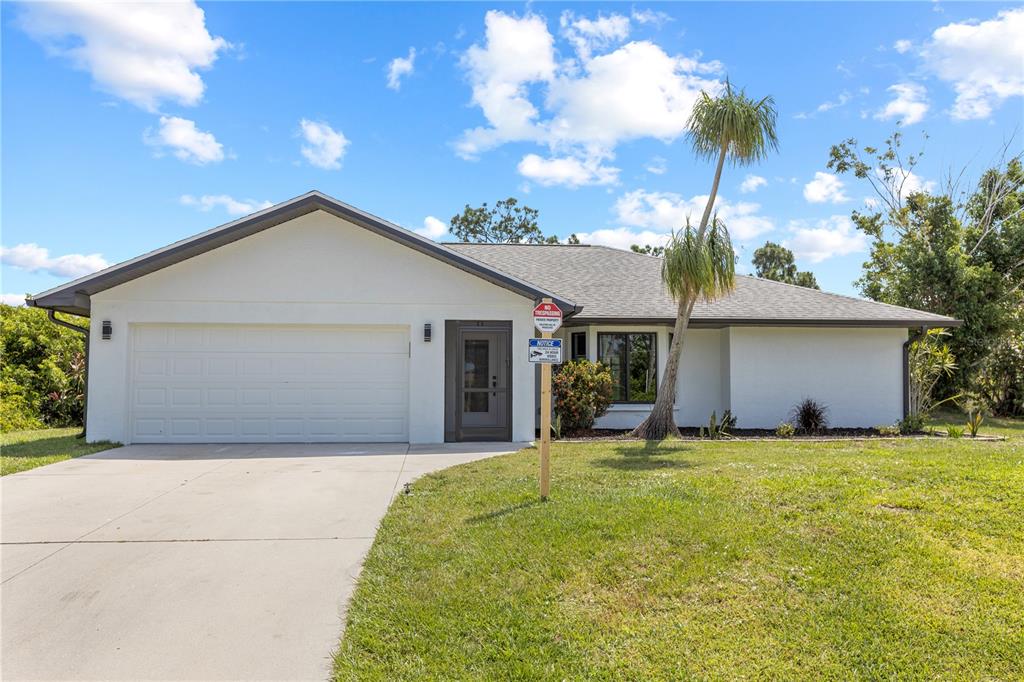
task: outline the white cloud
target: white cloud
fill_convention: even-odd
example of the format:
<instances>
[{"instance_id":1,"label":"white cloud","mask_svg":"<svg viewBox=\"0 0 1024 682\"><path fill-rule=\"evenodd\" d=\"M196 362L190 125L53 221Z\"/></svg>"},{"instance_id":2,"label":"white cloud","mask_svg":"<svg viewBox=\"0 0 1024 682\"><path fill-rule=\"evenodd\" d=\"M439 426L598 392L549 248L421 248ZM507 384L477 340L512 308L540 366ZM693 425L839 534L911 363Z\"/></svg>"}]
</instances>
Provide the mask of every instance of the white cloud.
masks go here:
<instances>
[{"instance_id":1,"label":"white cloud","mask_svg":"<svg viewBox=\"0 0 1024 682\"><path fill-rule=\"evenodd\" d=\"M752 174L747 174L740 186L741 193L751 193L762 187L767 185L767 180L763 177Z\"/></svg>"},{"instance_id":2,"label":"white cloud","mask_svg":"<svg viewBox=\"0 0 1024 682\"><path fill-rule=\"evenodd\" d=\"M56 257L50 257L49 250L34 243L24 243L11 247L0 247L0 262L6 265L22 269L31 272L42 272L59 277L79 277L108 267L109 263L99 254L72 254Z\"/></svg>"},{"instance_id":3,"label":"white cloud","mask_svg":"<svg viewBox=\"0 0 1024 682\"><path fill-rule=\"evenodd\" d=\"M849 200L844 191L844 184L836 175L824 172L816 172L814 179L804 186L803 195L809 203L841 203Z\"/></svg>"},{"instance_id":4,"label":"white cloud","mask_svg":"<svg viewBox=\"0 0 1024 682\"><path fill-rule=\"evenodd\" d=\"M650 230L637 230L624 227L618 228L601 229L591 232L577 233L577 237L585 244L603 245L621 249L628 250L632 244L661 246L667 244L671 234L667 232L657 232Z\"/></svg>"},{"instance_id":5,"label":"white cloud","mask_svg":"<svg viewBox=\"0 0 1024 682\"><path fill-rule=\"evenodd\" d=\"M875 113L874 118L880 120L899 119L901 125L912 125L921 121L929 109L926 89L922 85L910 82L891 85L886 91L893 93L894 97L885 107Z\"/></svg>"},{"instance_id":6,"label":"white cloud","mask_svg":"<svg viewBox=\"0 0 1024 682\"><path fill-rule=\"evenodd\" d=\"M240 200L227 195L205 195L198 197L186 194L181 196L179 200L182 205L194 207L202 211L207 212L218 206L223 208L229 215L238 216L247 215L272 206L272 202L249 199Z\"/></svg>"},{"instance_id":7,"label":"white cloud","mask_svg":"<svg viewBox=\"0 0 1024 682\"><path fill-rule=\"evenodd\" d=\"M898 53L903 54L909 51L912 47L912 41L905 39L901 39L896 41L893 45L893 49Z\"/></svg>"},{"instance_id":8,"label":"white cloud","mask_svg":"<svg viewBox=\"0 0 1024 682\"><path fill-rule=\"evenodd\" d=\"M877 209L880 205L880 200L874 197L865 197L864 204L867 208L872 209Z\"/></svg>"},{"instance_id":9,"label":"white cloud","mask_svg":"<svg viewBox=\"0 0 1024 682\"><path fill-rule=\"evenodd\" d=\"M148 145L160 148L169 148L177 159L200 166L222 161L225 156L222 144L217 141L212 133L199 130L194 121L178 117L168 116L161 116L159 120L159 128L155 133L148 129L144 135L144 140Z\"/></svg>"},{"instance_id":10,"label":"white cloud","mask_svg":"<svg viewBox=\"0 0 1024 682\"><path fill-rule=\"evenodd\" d=\"M558 185L575 188L585 185L602 185L617 183L619 169L602 165L600 157L554 157L545 159L536 154L526 154L516 168L522 176L543 186L554 186Z\"/></svg>"},{"instance_id":11,"label":"white cloud","mask_svg":"<svg viewBox=\"0 0 1024 682\"><path fill-rule=\"evenodd\" d=\"M653 229L665 235L684 226L688 217L694 226L699 223L708 199L708 195L700 195L687 199L677 194L668 192L648 192L644 190L636 190L625 194L618 199L615 206L617 220L625 226ZM733 239L738 242L749 240L774 229L773 221L758 214L761 205L750 202L740 202L733 204L719 195L715 205L716 214L726 225Z\"/></svg>"},{"instance_id":12,"label":"white cloud","mask_svg":"<svg viewBox=\"0 0 1024 682\"><path fill-rule=\"evenodd\" d=\"M302 119L300 125L302 137L306 143L301 148L301 153L311 165L326 170L336 170L341 168L341 162L349 142L342 132L334 130L326 122L319 122Z\"/></svg>"},{"instance_id":13,"label":"white cloud","mask_svg":"<svg viewBox=\"0 0 1024 682\"><path fill-rule=\"evenodd\" d=\"M671 16L664 12L649 9L639 10L633 8L631 15L632 20L640 24L651 24L658 28L672 20Z\"/></svg>"},{"instance_id":14,"label":"white cloud","mask_svg":"<svg viewBox=\"0 0 1024 682\"><path fill-rule=\"evenodd\" d=\"M410 47L407 57L397 57L390 61L387 68L387 87L396 91L400 90L401 84L401 79L405 76L413 74L416 55L416 51L414 47Z\"/></svg>"},{"instance_id":15,"label":"white cloud","mask_svg":"<svg viewBox=\"0 0 1024 682\"><path fill-rule=\"evenodd\" d=\"M98 88L129 101L149 111L155 111L162 100L170 100L189 106L197 104L202 97L205 86L197 70L211 67L220 52L231 45L222 38L211 36L205 25L205 13L193 2L130 3L81 1L77 2L36 2L23 4L18 24L52 54L68 58L75 68L89 72Z\"/></svg>"},{"instance_id":16,"label":"white cloud","mask_svg":"<svg viewBox=\"0 0 1024 682\"><path fill-rule=\"evenodd\" d=\"M792 221L789 226L792 237L783 241L783 245L792 250L796 258L806 260L811 263L818 263L835 256L841 256L866 250L868 245L866 236L855 228L848 216L834 215L829 218L817 221L813 226L803 221Z\"/></svg>"},{"instance_id":17,"label":"white cloud","mask_svg":"<svg viewBox=\"0 0 1024 682\"><path fill-rule=\"evenodd\" d=\"M0 303L11 306L21 306L25 305L25 294L2 293L0 296Z\"/></svg>"},{"instance_id":18,"label":"white cloud","mask_svg":"<svg viewBox=\"0 0 1024 682\"><path fill-rule=\"evenodd\" d=\"M684 134L689 113L701 90L717 92L722 84L703 75L721 72L721 63L670 55L649 41L633 41L604 54L587 54L587 58L558 63L554 38L542 17L530 14L521 18L493 10L486 13L486 40L469 48L461 60L473 89L472 102L480 107L488 125L464 131L455 148L462 158L471 158L508 142L531 142L546 146L554 158L572 157L592 165L612 156L619 142L648 136L668 142ZM602 16L585 24L573 15L562 15L578 40L584 40L579 27L587 25L586 51L625 38L623 21L601 24Z\"/></svg>"},{"instance_id":19,"label":"white cloud","mask_svg":"<svg viewBox=\"0 0 1024 682\"><path fill-rule=\"evenodd\" d=\"M1024 96L1024 8L999 11L994 19L980 22L972 21L948 24L934 31L931 39L922 52L926 65L943 80L952 83L956 98L951 114L954 119L983 119L988 117L994 108L1010 97Z\"/></svg>"},{"instance_id":20,"label":"white cloud","mask_svg":"<svg viewBox=\"0 0 1024 682\"><path fill-rule=\"evenodd\" d=\"M656 175L662 175L666 173L668 169L667 166L667 159L660 156L656 156L651 158L649 162L645 166L645 170L650 173Z\"/></svg>"},{"instance_id":21,"label":"white cloud","mask_svg":"<svg viewBox=\"0 0 1024 682\"><path fill-rule=\"evenodd\" d=\"M891 169L888 179L883 169L877 168L876 175L883 184L888 186L892 195L901 201L906 198L909 194L917 192L932 192L938 184L932 180L925 180L911 171L904 171L897 168Z\"/></svg>"},{"instance_id":22,"label":"white cloud","mask_svg":"<svg viewBox=\"0 0 1024 682\"><path fill-rule=\"evenodd\" d=\"M448 233L449 228L447 224L433 216L428 216L424 220L422 228L416 229L413 231L430 239L437 240Z\"/></svg>"},{"instance_id":23,"label":"white cloud","mask_svg":"<svg viewBox=\"0 0 1024 682\"><path fill-rule=\"evenodd\" d=\"M630 18L616 13L606 16L600 14L594 19L583 17L577 18L572 11L566 10L560 15L560 26L562 35L574 48L580 59L587 60L595 49L604 49L625 40L630 32Z\"/></svg>"}]
</instances>

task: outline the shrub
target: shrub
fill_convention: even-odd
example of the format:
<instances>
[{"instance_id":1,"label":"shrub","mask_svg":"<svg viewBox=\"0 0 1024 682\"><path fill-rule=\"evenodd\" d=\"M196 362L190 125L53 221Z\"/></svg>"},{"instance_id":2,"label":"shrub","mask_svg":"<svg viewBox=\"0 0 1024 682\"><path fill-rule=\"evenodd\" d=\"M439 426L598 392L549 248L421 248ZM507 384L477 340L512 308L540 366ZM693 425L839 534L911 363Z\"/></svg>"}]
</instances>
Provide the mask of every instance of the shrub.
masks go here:
<instances>
[{"instance_id":1,"label":"shrub","mask_svg":"<svg viewBox=\"0 0 1024 682\"><path fill-rule=\"evenodd\" d=\"M776 437L785 438L789 438L793 436L795 432L795 427L789 422L784 421L779 423L775 430Z\"/></svg>"},{"instance_id":2,"label":"shrub","mask_svg":"<svg viewBox=\"0 0 1024 682\"><path fill-rule=\"evenodd\" d=\"M611 403L613 386L610 370L603 365L585 360L577 360L563 364L553 378L553 393L556 418L560 420L560 431L567 434L592 428L596 418L606 413Z\"/></svg>"},{"instance_id":3,"label":"shrub","mask_svg":"<svg viewBox=\"0 0 1024 682\"><path fill-rule=\"evenodd\" d=\"M925 416L919 413L917 414L910 414L898 422L899 430L901 434L910 434L922 432L925 422Z\"/></svg>"},{"instance_id":4,"label":"shrub","mask_svg":"<svg viewBox=\"0 0 1024 682\"><path fill-rule=\"evenodd\" d=\"M0 432L4 432L37 429L44 427L37 417L37 408L26 396L23 388L14 382L0 380Z\"/></svg>"},{"instance_id":5,"label":"shrub","mask_svg":"<svg viewBox=\"0 0 1024 682\"><path fill-rule=\"evenodd\" d=\"M959 427L951 426L947 426L947 436L950 438L957 439L961 438L964 434L964 429Z\"/></svg>"},{"instance_id":6,"label":"shrub","mask_svg":"<svg viewBox=\"0 0 1024 682\"><path fill-rule=\"evenodd\" d=\"M726 410L722 416L720 424L717 419L717 415L714 410L709 419L707 434L711 439L715 440L729 437L729 430L735 427L736 421L736 417L732 414L731 410ZM701 437L704 437L703 426L701 432Z\"/></svg>"},{"instance_id":7,"label":"shrub","mask_svg":"<svg viewBox=\"0 0 1024 682\"><path fill-rule=\"evenodd\" d=\"M971 437L976 437L980 429L983 419L982 413L980 411L972 411L968 413L968 419L965 427L969 430Z\"/></svg>"},{"instance_id":8,"label":"shrub","mask_svg":"<svg viewBox=\"0 0 1024 682\"><path fill-rule=\"evenodd\" d=\"M5 416L5 428L8 414L14 424L17 415L23 414L36 421L44 421L53 426L77 425L81 423L84 404L84 337L80 334L54 324L48 320L45 311L37 308L14 307L0 304L0 355L2 362L0 373L4 389L0 392L0 410ZM77 324L88 324L88 320L72 320Z\"/></svg>"},{"instance_id":9,"label":"shrub","mask_svg":"<svg viewBox=\"0 0 1024 682\"><path fill-rule=\"evenodd\" d=\"M890 425L880 425L875 427L879 434L883 436L897 436L901 434L901 430L900 421Z\"/></svg>"},{"instance_id":10,"label":"shrub","mask_svg":"<svg viewBox=\"0 0 1024 682\"><path fill-rule=\"evenodd\" d=\"M824 405L810 398L805 398L793 408L792 419L796 427L805 432L810 433L817 433L825 430L828 426L828 421L827 416L828 408Z\"/></svg>"}]
</instances>

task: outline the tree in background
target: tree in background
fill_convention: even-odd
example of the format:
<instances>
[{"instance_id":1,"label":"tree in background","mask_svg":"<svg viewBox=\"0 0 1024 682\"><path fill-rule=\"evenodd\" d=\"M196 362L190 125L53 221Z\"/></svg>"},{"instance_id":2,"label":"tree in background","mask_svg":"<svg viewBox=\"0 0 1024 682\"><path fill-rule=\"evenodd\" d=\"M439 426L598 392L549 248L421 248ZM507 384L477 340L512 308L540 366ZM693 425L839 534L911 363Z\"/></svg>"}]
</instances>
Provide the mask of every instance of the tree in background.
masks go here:
<instances>
[{"instance_id":1,"label":"tree in background","mask_svg":"<svg viewBox=\"0 0 1024 682\"><path fill-rule=\"evenodd\" d=\"M654 246L649 244L641 246L642 245L632 244L629 249L636 253L659 257L664 256L665 246Z\"/></svg>"},{"instance_id":2,"label":"tree in background","mask_svg":"<svg viewBox=\"0 0 1024 682\"><path fill-rule=\"evenodd\" d=\"M693 108L688 123L688 137L698 158L717 159L711 191L699 226L694 230L689 224L673 237L664 254L662 277L677 304L677 316L664 374L651 414L632 432L639 438L658 440L679 433L674 418L677 374L686 332L693 307L697 300L712 300L731 289L734 281L735 256L725 225L711 217L726 159L739 167L759 161L778 146L776 131L777 112L771 96L755 101L747 97L743 91L735 92L727 80L724 91L715 98L703 92Z\"/></svg>"},{"instance_id":3,"label":"tree in background","mask_svg":"<svg viewBox=\"0 0 1024 682\"><path fill-rule=\"evenodd\" d=\"M754 251L753 258L756 276L766 279L787 283L814 289L820 289L814 274L808 271L798 271L792 251L783 246L767 240L764 245Z\"/></svg>"},{"instance_id":4,"label":"tree in background","mask_svg":"<svg viewBox=\"0 0 1024 682\"><path fill-rule=\"evenodd\" d=\"M0 352L4 361L0 372L0 430L7 431L41 427L44 423L51 426L69 426L82 424L85 386L84 338L81 334L56 325L48 320L45 311L35 308L17 307L0 304ZM88 326L88 320L74 319L75 324Z\"/></svg>"},{"instance_id":5,"label":"tree in background","mask_svg":"<svg viewBox=\"0 0 1024 682\"><path fill-rule=\"evenodd\" d=\"M543 243L547 242L538 225L539 211L519 203L517 199L511 197L497 202L492 209L485 203L476 208L466 205L462 213L452 217L450 224L451 233L461 242L489 243Z\"/></svg>"},{"instance_id":6,"label":"tree in background","mask_svg":"<svg viewBox=\"0 0 1024 682\"><path fill-rule=\"evenodd\" d=\"M1001 159L982 175L977 185L962 191L963 172L947 180L939 190L924 186L913 172L922 155L905 155L900 132L889 137L882 147L861 146L852 138L832 147L828 167L841 174L848 173L870 185L877 198L877 210L852 213L853 223L872 240L870 256L856 285L870 299L947 315L963 320L963 326L952 330L948 344L956 360L957 370L937 384L936 394L946 396L967 392L980 396L991 411L1004 414L1024 414L1024 374L1018 370L1024 357L1024 176L1019 154L1006 160L1009 143L1004 147Z\"/></svg>"}]
</instances>

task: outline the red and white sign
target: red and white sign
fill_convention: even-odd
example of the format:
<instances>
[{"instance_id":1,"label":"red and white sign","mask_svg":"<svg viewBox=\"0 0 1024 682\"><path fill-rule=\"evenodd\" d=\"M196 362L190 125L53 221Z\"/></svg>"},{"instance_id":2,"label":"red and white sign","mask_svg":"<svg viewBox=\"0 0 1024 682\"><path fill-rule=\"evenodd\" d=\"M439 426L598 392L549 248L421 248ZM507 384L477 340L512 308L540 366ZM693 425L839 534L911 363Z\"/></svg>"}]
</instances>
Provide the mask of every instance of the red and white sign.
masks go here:
<instances>
[{"instance_id":1,"label":"red and white sign","mask_svg":"<svg viewBox=\"0 0 1024 682\"><path fill-rule=\"evenodd\" d=\"M537 330L543 333L552 333L558 330L562 324L562 312L556 304L552 303L540 303L534 308L533 313L534 324Z\"/></svg>"}]
</instances>

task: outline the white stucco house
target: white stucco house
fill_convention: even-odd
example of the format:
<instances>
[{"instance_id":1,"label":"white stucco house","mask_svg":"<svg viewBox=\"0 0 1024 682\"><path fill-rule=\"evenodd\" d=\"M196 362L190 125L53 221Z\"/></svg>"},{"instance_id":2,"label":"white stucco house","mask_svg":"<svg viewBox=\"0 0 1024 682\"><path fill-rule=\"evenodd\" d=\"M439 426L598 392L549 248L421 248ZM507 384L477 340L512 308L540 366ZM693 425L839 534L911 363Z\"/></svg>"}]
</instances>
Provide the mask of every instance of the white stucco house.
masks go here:
<instances>
[{"instance_id":1,"label":"white stucco house","mask_svg":"<svg viewBox=\"0 0 1024 682\"><path fill-rule=\"evenodd\" d=\"M650 407L664 367L676 307L662 285L658 258L598 246L439 244L318 192L312 192L32 297L29 305L89 317L87 436L90 441L151 442L432 442L474 440L533 440L538 415L535 369L527 360L528 339L535 335L530 314L536 302L549 296L563 311L566 355L606 362L615 376L615 404L597 425L610 428L635 427ZM734 294L694 310L677 387L677 424L702 425L713 411L733 410L740 428L771 428L787 417L796 401L808 396L827 404L835 426L873 426L902 418L905 396L905 344L912 329L956 326L956 319L740 275Z\"/></svg>"}]
</instances>

